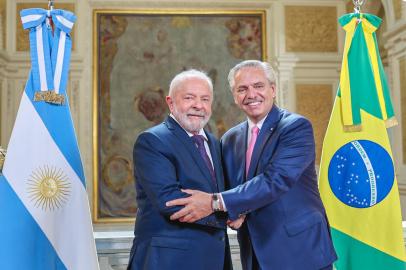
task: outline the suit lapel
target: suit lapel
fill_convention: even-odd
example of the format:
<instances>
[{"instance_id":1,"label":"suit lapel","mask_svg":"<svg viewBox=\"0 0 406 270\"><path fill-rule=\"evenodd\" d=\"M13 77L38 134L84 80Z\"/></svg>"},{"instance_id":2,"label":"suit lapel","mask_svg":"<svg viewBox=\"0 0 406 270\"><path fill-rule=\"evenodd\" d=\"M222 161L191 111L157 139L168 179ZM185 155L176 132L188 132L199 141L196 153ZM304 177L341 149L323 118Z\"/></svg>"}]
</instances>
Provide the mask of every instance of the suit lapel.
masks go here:
<instances>
[{"instance_id":1,"label":"suit lapel","mask_svg":"<svg viewBox=\"0 0 406 270\"><path fill-rule=\"evenodd\" d=\"M240 132L238 132L236 139L236 146L240 149L235 149L238 151L235 151L236 157L237 163L238 161L237 167L238 169L237 178L240 179L239 184L241 184L246 181L246 175L245 171L246 163L247 141L248 123L248 122L246 121L242 123Z\"/></svg>"},{"instance_id":2,"label":"suit lapel","mask_svg":"<svg viewBox=\"0 0 406 270\"><path fill-rule=\"evenodd\" d=\"M274 104L266 119L261 129L254 147L252 156L250 166L247 177L247 179L251 179L254 175L260 158L263 151L266 145L274 131L280 118L280 112L278 108Z\"/></svg>"},{"instance_id":3,"label":"suit lapel","mask_svg":"<svg viewBox=\"0 0 406 270\"><path fill-rule=\"evenodd\" d=\"M169 130L171 130L179 140L181 145L182 145L186 148L188 153L190 154L202 173L203 174L213 190L213 191L217 190L212 182L210 173L205 162L198 151L197 147L195 145L192 140L182 127L175 121L172 117L168 116L165 121L166 124Z\"/></svg>"},{"instance_id":4,"label":"suit lapel","mask_svg":"<svg viewBox=\"0 0 406 270\"><path fill-rule=\"evenodd\" d=\"M213 137L207 134L207 131L206 134L208 139L208 143L213 163L214 171L215 171L217 187L215 187L215 192L222 191L224 190L224 183L222 173L221 161L217 151L216 149L215 142Z\"/></svg>"}]
</instances>

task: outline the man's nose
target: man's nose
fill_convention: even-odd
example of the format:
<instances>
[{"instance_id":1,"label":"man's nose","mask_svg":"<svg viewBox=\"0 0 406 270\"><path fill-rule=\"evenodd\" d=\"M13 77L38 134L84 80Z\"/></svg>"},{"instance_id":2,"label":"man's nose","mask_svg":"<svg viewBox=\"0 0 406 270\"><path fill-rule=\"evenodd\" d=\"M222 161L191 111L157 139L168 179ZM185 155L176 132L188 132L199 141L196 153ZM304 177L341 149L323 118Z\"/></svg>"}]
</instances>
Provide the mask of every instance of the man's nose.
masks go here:
<instances>
[{"instance_id":1,"label":"man's nose","mask_svg":"<svg viewBox=\"0 0 406 270\"><path fill-rule=\"evenodd\" d=\"M254 87L253 86L249 86L247 92L247 97L250 98L255 98L256 94L256 91Z\"/></svg>"},{"instance_id":2,"label":"man's nose","mask_svg":"<svg viewBox=\"0 0 406 270\"><path fill-rule=\"evenodd\" d=\"M193 105L193 109L194 108L199 110L203 108L203 102L201 100L197 99L196 99Z\"/></svg>"}]
</instances>

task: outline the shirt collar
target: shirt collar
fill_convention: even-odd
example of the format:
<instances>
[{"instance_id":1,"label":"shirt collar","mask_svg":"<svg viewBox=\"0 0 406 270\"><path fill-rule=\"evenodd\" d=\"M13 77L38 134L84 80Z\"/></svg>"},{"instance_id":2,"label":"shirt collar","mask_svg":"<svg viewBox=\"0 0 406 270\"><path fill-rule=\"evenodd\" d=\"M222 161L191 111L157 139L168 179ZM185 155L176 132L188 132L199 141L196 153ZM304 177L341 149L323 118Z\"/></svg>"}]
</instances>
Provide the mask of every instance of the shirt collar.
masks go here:
<instances>
[{"instance_id":1,"label":"shirt collar","mask_svg":"<svg viewBox=\"0 0 406 270\"><path fill-rule=\"evenodd\" d=\"M260 131L261 129L263 124L268 115L268 113L266 116L257 123L256 124L252 122L249 118L247 118L248 124L248 129L250 130L256 125L259 129Z\"/></svg>"},{"instance_id":2,"label":"shirt collar","mask_svg":"<svg viewBox=\"0 0 406 270\"><path fill-rule=\"evenodd\" d=\"M191 137L196 134L191 133L182 127L182 126L172 113L170 113L170 117L174 119L179 125L188 135L190 137ZM200 130L197 135L199 135L203 136L203 137L207 142L208 140L207 135L205 133L203 129L200 129Z\"/></svg>"}]
</instances>

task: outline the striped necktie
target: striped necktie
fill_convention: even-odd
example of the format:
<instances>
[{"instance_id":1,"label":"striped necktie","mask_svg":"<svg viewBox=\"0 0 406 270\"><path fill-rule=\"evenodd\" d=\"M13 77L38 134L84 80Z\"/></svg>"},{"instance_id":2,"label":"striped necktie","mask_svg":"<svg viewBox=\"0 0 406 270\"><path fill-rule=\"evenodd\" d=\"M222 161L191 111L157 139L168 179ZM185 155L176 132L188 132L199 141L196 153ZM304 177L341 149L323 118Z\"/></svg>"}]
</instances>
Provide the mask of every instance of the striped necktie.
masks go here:
<instances>
[{"instance_id":1,"label":"striped necktie","mask_svg":"<svg viewBox=\"0 0 406 270\"><path fill-rule=\"evenodd\" d=\"M193 141L197 146L199 153L205 162L209 170L211 177L211 179L216 187L217 187L217 183L215 174L214 169L211 162L209 157L206 151L204 144L204 137L201 135L194 135L191 137Z\"/></svg>"}]
</instances>

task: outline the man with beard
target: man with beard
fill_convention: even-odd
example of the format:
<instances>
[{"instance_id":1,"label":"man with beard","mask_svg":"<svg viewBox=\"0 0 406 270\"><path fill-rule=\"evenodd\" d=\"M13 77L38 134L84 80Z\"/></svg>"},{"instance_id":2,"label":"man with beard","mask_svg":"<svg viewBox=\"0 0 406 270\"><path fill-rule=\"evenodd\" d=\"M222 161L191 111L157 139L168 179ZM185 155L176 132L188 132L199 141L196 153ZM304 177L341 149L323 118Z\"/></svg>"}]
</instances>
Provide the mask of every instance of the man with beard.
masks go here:
<instances>
[{"instance_id":1,"label":"man with beard","mask_svg":"<svg viewBox=\"0 0 406 270\"><path fill-rule=\"evenodd\" d=\"M204 213L196 208L207 209L215 200L219 201L215 210L228 213L229 226L238 229L238 238L240 245L243 270L259 270L278 269L289 270L298 269L309 270L332 269L332 263L337 259L332 243L326 214L319 194L315 169L315 145L311 123L304 117L279 108L274 103L276 91L275 73L268 63L248 59L231 69L228 79L235 103L247 115L247 120L228 131L221 140L223 164L225 168L225 178L232 189L212 195L200 191L184 190L192 196L175 200L166 204L172 206L186 206L178 212L172 215L170 219L192 222L213 212L209 210Z\"/></svg>"},{"instance_id":2,"label":"man with beard","mask_svg":"<svg viewBox=\"0 0 406 270\"><path fill-rule=\"evenodd\" d=\"M213 135L203 130L211 115L211 107L213 99L213 88L211 79L203 72L195 70L188 70L176 75L170 84L169 93L166 100L171 113L162 124L153 127L140 134L135 144L133 153L138 207L135 226L135 237L131 251L128 269L133 270L176 270L214 270L231 269L231 259L226 232L226 218L218 213L209 215L192 223L183 223L182 219L178 221L172 221L169 217L182 208L178 206L172 207L165 206L165 202L178 198L184 198L188 196L182 189L192 189L212 193L220 192L224 190L223 174L221 164L219 143Z\"/></svg>"}]
</instances>

